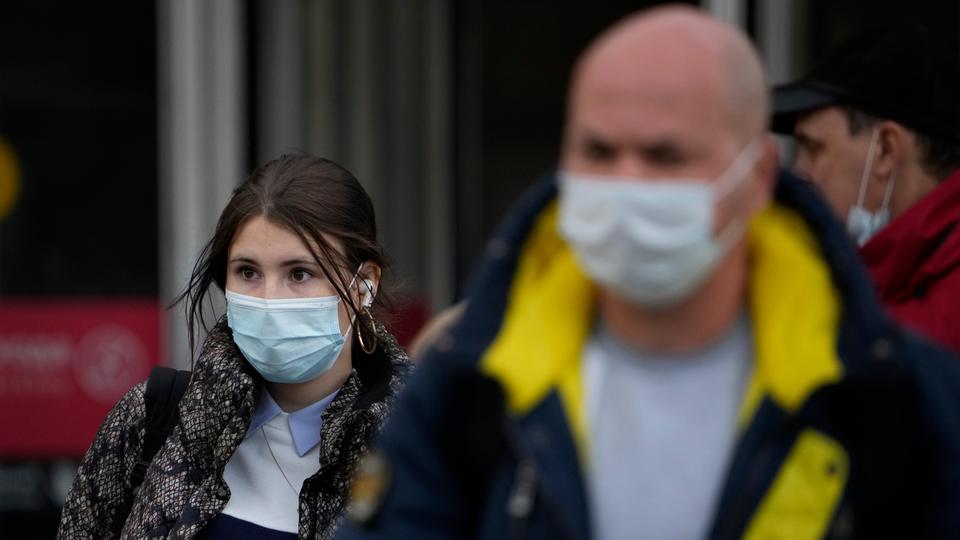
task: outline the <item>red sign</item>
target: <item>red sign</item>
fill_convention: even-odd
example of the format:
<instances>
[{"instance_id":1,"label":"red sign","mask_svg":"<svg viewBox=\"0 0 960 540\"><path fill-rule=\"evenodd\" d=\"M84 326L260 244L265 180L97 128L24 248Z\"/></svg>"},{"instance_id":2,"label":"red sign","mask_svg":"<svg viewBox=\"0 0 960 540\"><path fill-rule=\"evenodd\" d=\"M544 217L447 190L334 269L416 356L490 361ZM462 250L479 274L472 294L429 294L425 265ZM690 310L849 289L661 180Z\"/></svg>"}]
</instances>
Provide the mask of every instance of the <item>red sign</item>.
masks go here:
<instances>
[{"instance_id":1,"label":"red sign","mask_svg":"<svg viewBox=\"0 0 960 540\"><path fill-rule=\"evenodd\" d=\"M81 456L89 446L99 426L112 406L133 386L146 378L159 357L162 309L155 300L133 300L75 301L0 301L0 427L0 457L34 457Z\"/></svg>"}]
</instances>

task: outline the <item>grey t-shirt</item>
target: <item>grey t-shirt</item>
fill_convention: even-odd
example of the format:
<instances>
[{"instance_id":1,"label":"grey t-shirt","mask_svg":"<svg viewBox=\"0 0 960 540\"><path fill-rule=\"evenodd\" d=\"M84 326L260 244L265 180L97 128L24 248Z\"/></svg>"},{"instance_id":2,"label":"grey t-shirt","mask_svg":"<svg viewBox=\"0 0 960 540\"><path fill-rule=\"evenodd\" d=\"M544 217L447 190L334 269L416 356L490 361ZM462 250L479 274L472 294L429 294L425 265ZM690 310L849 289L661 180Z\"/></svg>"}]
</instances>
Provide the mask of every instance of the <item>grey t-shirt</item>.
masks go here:
<instances>
[{"instance_id":1,"label":"grey t-shirt","mask_svg":"<svg viewBox=\"0 0 960 540\"><path fill-rule=\"evenodd\" d=\"M602 325L597 325L584 351L586 399L590 438L588 487L595 537L600 540L633 538L662 540L703 538L708 534L736 437L736 417L754 354L749 320L744 316L719 341L703 349L687 354L660 354L634 349L621 342Z\"/></svg>"}]
</instances>

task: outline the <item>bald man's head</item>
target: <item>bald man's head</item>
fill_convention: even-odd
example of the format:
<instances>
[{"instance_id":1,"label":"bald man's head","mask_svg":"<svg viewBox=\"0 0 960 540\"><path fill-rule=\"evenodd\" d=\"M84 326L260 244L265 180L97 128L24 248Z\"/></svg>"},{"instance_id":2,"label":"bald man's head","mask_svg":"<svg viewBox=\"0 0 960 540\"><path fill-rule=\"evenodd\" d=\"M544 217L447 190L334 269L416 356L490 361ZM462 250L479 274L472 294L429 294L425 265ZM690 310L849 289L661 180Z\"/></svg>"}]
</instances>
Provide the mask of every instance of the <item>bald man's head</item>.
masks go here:
<instances>
[{"instance_id":1,"label":"bald man's head","mask_svg":"<svg viewBox=\"0 0 960 540\"><path fill-rule=\"evenodd\" d=\"M748 141L761 137L766 131L769 106L768 88L760 59L755 49L738 29L693 8L672 6L643 11L619 22L596 39L578 61L571 80L562 166L577 168L577 158L631 148L654 157L646 173L664 172L657 165L671 166L670 159L679 164L680 159L670 154L684 153L691 157L689 168L673 167L672 172L709 176L717 173L716 164L729 162ZM643 176L639 163L632 167L623 164L592 172ZM701 169L695 166L693 158L710 152L718 154L702 160Z\"/></svg>"},{"instance_id":2,"label":"bald man's head","mask_svg":"<svg viewBox=\"0 0 960 540\"><path fill-rule=\"evenodd\" d=\"M589 47L576 67L571 85L559 180L561 230L588 274L599 282L604 313L670 309L677 304L713 309L712 299L739 292L748 271L744 225L770 203L777 167L776 148L766 131L767 87L757 54L739 31L690 8L668 7L632 16L608 30ZM718 247L730 242L708 262L706 241Z\"/></svg>"},{"instance_id":3,"label":"bald man's head","mask_svg":"<svg viewBox=\"0 0 960 540\"><path fill-rule=\"evenodd\" d=\"M665 7L634 14L603 33L585 52L575 68L571 84L561 163L561 167L570 173L620 177L626 179L716 179L752 144L750 155L759 150L748 175L751 194L746 205L755 210L767 204L777 169L776 148L766 130L769 104L768 89L761 61L746 37L736 28L689 7Z\"/></svg>"},{"instance_id":4,"label":"bald man's head","mask_svg":"<svg viewBox=\"0 0 960 540\"><path fill-rule=\"evenodd\" d=\"M579 92L593 90L597 84L612 83L611 78L619 79L618 84L643 86L659 77L672 79L672 83L692 89L700 88L714 92L715 105L727 115L731 128L748 138L765 131L770 106L767 82L761 60L756 50L741 31L694 8L683 6L669 6L642 11L621 21L599 36L583 54L578 62L571 81L569 107L576 107Z\"/></svg>"}]
</instances>

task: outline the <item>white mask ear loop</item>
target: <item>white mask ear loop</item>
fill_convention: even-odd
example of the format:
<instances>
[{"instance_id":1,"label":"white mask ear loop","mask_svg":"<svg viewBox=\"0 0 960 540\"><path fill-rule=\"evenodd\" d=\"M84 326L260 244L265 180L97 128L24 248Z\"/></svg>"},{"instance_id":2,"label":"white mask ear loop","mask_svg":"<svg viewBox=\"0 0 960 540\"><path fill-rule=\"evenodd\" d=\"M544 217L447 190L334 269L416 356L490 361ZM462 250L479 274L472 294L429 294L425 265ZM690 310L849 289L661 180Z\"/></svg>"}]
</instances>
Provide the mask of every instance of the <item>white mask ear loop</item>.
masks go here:
<instances>
[{"instance_id":1,"label":"white mask ear loop","mask_svg":"<svg viewBox=\"0 0 960 540\"><path fill-rule=\"evenodd\" d=\"M866 189L873 163L874 155L875 157L876 144L879 133L879 128L874 128L871 139L862 175L858 198L857 206L862 208L865 200Z\"/></svg>"},{"instance_id":2,"label":"white mask ear loop","mask_svg":"<svg viewBox=\"0 0 960 540\"><path fill-rule=\"evenodd\" d=\"M759 156L760 145L758 140L755 139L747 144L725 171L713 183L713 191L715 199L719 199L728 195L742 185L743 181L746 177L747 173L754 167Z\"/></svg>"},{"instance_id":3,"label":"white mask ear loop","mask_svg":"<svg viewBox=\"0 0 960 540\"><path fill-rule=\"evenodd\" d=\"M714 198L714 204L718 204L719 200L725 198L739 189L743 185L747 175L754 167L760 155L760 145L758 140L753 139L741 152L728 168L714 184L713 188ZM725 226L717 235L717 239L725 251L746 231L746 223L741 219L735 217L732 221Z\"/></svg>"},{"instance_id":4,"label":"white mask ear loop","mask_svg":"<svg viewBox=\"0 0 960 540\"><path fill-rule=\"evenodd\" d=\"M896 171L893 171L888 179L882 204L879 212L889 211L889 203L892 195L892 191L896 178Z\"/></svg>"},{"instance_id":5,"label":"white mask ear loop","mask_svg":"<svg viewBox=\"0 0 960 540\"><path fill-rule=\"evenodd\" d=\"M361 263L354 275L348 287L348 291L353 288L354 284L357 280L357 278L360 274L364 263ZM351 317L350 328L353 329L355 321L358 313L354 312ZM365 279L360 281L365 283Z\"/></svg>"}]
</instances>

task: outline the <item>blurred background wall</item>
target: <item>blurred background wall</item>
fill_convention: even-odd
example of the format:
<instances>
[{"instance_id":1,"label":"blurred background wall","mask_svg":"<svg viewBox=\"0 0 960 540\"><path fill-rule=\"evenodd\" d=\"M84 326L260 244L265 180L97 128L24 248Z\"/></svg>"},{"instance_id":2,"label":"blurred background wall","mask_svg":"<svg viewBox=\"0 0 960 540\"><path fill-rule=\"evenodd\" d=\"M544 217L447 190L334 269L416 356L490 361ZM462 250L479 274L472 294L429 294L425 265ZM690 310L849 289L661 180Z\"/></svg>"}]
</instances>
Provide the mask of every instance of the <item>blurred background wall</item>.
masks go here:
<instances>
[{"instance_id":1,"label":"blurred background wall","mask_svg":"<svg viewBox=\"0 0 960 540\"><path fill-rule=\"evenodd\" d=\"M304 151L331 158L354 172L375 200L382 240L396 263L393 276L403 293L396 332L407 341L430 314L458 299L492 229L523 190L554 167L559 146L566 80L577 53L606 25L654 1L560 2L545 0L175 0L83 3L42 0L6 0L0 10L0 426L0 532L4 539L53 537L61 503L82 455L111 404L157 362L186 368L191 363L181 314L165 308L182 288L231 191L254 167L282 153ZM914 22L960 46L960 4L953 0L904 3L891 0L703 0L703 7L745 29L758 42L775 83L797 76L838 41L867 27Z\"/></svg>"}]
</instances>

